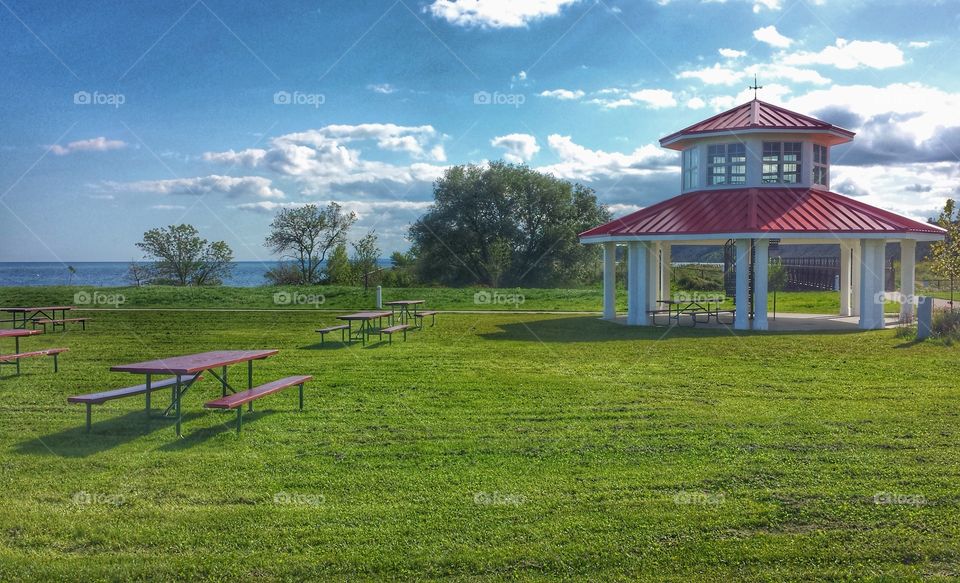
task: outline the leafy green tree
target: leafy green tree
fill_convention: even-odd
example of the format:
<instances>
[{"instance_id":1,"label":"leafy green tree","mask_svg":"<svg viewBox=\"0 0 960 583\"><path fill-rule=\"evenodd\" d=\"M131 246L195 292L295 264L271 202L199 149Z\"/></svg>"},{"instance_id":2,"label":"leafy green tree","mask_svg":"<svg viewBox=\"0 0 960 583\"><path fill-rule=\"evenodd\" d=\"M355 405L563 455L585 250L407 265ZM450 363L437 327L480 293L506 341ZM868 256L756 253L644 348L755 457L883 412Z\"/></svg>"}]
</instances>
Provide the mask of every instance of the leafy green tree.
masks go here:
<instances>
[{"instance_id":1,"label":"leafy green tree","mask_svg":"<svg viewBox=\"0 0 960 583\"><path fill-rule=\"evenodd\" d=\"M350 263L354 276L366 286L368 274L372 273L377 269L381 251L378 246L378 238L374 231L370 231L358 241L351 244L354 250L354 256Z\"/></svg>"},{"instance_id":2,"label":"leafy green tree","mask_svg":"<svg viewBox=\"0 0 960 583\"><path fill-rule=\"evenodd\" d=\"M218 285L232 272L233 264L232 250L225 242L219 241L211 243L200 237L196 228L187 224L151 229L144 234L143 241L136 244L145 254L145 258L153 262L151 271L158 280L182 286L191 285Z\"/></svg>"},{"instance_id":3,"label":"leafy green tree","mask_svg":"<svg viewBox=\"0 0 960 583\"><path fill-rule=\"evenodd\" d=\"M947 231L945 240L932 243L930 248L931 264L931 271L938 276L948 279L950 283L950 299L951 311L953 310L954 288L955 281L960 274L960 213L956 207L954 199L947 199L944 208L934 223L943 228Z\"/></svg>"},{"instance_id":4,"label":"leafy green tree","mask_svg":"<svg viewBox=\"0 0 960 583\"><path fill-rule=\"evenodd\" d=\"M470 165L450 167L434 185L434 205L409 230L418 262L418 271L422 280L455 285L468 284L546 286L580 281L589 276L599 256L599 249L579 243L578 233L610 220L610 214L597 200L593 190L533 170L524 165L513 165L500 161L485 165Z\"/></svg>"},{"instance_id":5,"label":"leafy green tree","mask_svg":"<svg viewBox=\"0 0 960 583\"><path fill-rule=\"evenodd\" d=\"M284 208L279 211L270 225L271 231L264 244L274 253L294 263L300 271L300 284L317 284L321 277L321 267L329 251L345 241L349 228L358 220L354 212L344 212L339 204L332 202L324 208L311 204L293 208Z\"/></svg>"},{"instance_id":6,"label":"leafy green tree","mask_svg":"<svg viewBox=\"0 0 960 583\"><path fill-rule=\"evenodd\" d=\"M333 250L327 263L326 270L327 280L330 284L337 285L351 285L355 283L351 266L349 260L346 244L341 242Z\"/></svg>"}]
</instances>

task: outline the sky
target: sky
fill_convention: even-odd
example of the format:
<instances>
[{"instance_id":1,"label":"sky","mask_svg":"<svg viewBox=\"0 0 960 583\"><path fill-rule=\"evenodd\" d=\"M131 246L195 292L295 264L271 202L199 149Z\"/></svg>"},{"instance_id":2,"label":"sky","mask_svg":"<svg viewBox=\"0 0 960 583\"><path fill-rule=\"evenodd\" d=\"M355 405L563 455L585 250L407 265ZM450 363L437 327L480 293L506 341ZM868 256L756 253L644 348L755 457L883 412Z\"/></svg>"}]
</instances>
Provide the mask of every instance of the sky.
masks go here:
<instances>
[{"instance_id":1,"label":"sky","mask_svg":"<svg viewBox=\"0 0 960 583\"><path fill-rule=\"evenodd\" d=\"M759 76L759 98L857 131L856 140L833 151L832 190L914 218L934 217L947 197L957 197L960 169L960 2L953 0L431 0L235 2L231 0L96 1L0 0L0 52L4 80L0 87L0 261L122 261L141 258L135 244L149 228L188 222L210 240L226 240L240 260L274 261L263 243L274 213L285 206L336 201L359 216L352 239L375 230L384 254L408 248L407 227L430 206L433 182L448 166L501 159L521 163L591 187L616 216L679 194L678 153L658 147L658 138L751 99L753 75Z\"/></svg>"}]
</instances>

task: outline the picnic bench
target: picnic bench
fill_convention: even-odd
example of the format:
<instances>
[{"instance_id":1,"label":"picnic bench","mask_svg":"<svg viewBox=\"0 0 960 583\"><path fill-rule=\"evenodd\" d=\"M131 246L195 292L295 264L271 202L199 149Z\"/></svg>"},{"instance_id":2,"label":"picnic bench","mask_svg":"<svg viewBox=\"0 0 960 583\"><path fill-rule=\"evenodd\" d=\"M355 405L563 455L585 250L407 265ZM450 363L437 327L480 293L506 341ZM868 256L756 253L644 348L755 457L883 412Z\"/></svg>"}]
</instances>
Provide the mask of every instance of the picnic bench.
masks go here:
<instances>
[{"instance_id":1,"label":"picnic bench","mask_svg":"<svg viewBox=\"0 0 960 583\"><path fill-rule=\"evenodd\" d=\"M39 306L35 307L14 307L0 308L0 311L10 314L11 318L2 322L12 322L12 328L26 329L29 322L35 328L35 323L39 320L43 319L48 320L62 320L66 319L66 312L74 309L74 306Z\"/></svg>"},{"instance_id":2,"label":"picnic bench","mask_svg":"<svg viewBox=\"0 0 960 583\"><path fill-rule=\"evenodd\" d=\"M17 376L21 373L20 360L24 358L40 357L45 356L52 356L54 363L54 372L58 372L58 355L69 350L66 348L54 348L25 352L20 352L20 338L42 334L41 330L17 329L4 329L0 331L0 338L14 338L15 344L15 349L13 354L0 354L0 365L14 363Z\"/></svg>"},{"instance_id":3,"label":"picnic bench","mask_svg":"<svg viewBox=\"0 0 960 583\"><path fill-rule=\"evenodd\" d=\"M35 329L38 324L42 326L45 333L47 325L51 325L55 331L58 325L65 330L67 323L80 323L83 331L85 329L86 323L93 319L86 317L79 317L75 318L67 318L53 319L45 318L37 319L32 322L32 325Z\"/></svg>"},{"instance_id":4,"label":"picnic bench","mask_svg":"<svg viewBox=\"0 0 960 583\"><path fill-rule=\"evenodd\" d=\"M239 393L228 381L228 366L247 363L247 390L253 390L253 362L265 359L278 353L276 349L268 350L221 350L174 357L111 367L110 371L146 375L147 391L152 390L152 375L173 375L175 379L172 394L172 402L165 412L165 416L172 411L176 418L176 433L178 437L182 436L182 398L194 382L186 383L187 378L208 373L220 382L222 390L221 396L226 397L228 393ZM250 410L252 410L252 402L248 401Z\"/></svg>"},{"instance_id":5,"label":"picnic bench","mask_svg":"<svg viewBox=\"0 0 960 583\"><path fill-rule=\"evenodd\" d=\"M344 315L336 317L340 320L346 321L348 325L348 338L351 343L358 338L365 346L367 338L373 333L373 321L379 320L378 329L382 331L383 318L392 318L394 312L390 311L367 311ZM355 334L353 330L353 322L359 322L359 328Z\"/></svg>"},{"instance_id":6,"label":"picnic bench","mask_svg":"<svg viewBox=\"0 0 960 583\"><path fill-rule=\"evenodd\" d=\"M91 432L91 409L93 404L102 404L111 400L145 394L145 409L148 416L151 411L151 392L153 391L172 387L175 392L178 381L187 385L202 379L202 375L197 374L180 378L172 377L158 381L129 387L69 397L67 398L68 403L81 403L86 405L86 432ZM174 398L172 393L172 403Z\"/></svg>"},{"instance_id":7,"label":"picnic bench","mask_svg":"<svg viewBox=\"0 0 960 583\"><path fill-rule=\"evenodd\" d=\"M326 334L333 332L338 330L341 331L341 342L346 342L345 335L346 331L350 329L350 326L346 324L330 326L316 330L321 336L321 344L323 346Z\"/></svg>"},{"instance_id":8,"label":"picnic bench","mask_svg":"<svg viewBox=\"0 0 960 583\"><path fill-rule=\"evenodd\" d=\"M249 411L253 411L253 401L266 396L294 386L299 386L299 410L303 410L304 401L303 384L314 379L309 375L302 375L288 377L274 381L243 391L222 397L204 404L204 408L223 409L237 409L237 421L236 432L241 433L243 405L248 403Z\"/></svg>"},{"instance_id":9,"label":"picnic bench","mask_svg":"<svg viewBox=\"0 0 960 583\"><path fill-rule=\"evenodd\" d=\"M391 312L391 324L398 319L400 324L405 324L416 319L418 306L424 304L425 300L396 300L385 302L383 305L390 306Z\"/></svg>"},{"instance_id":10,"label":"picnic bench","mask_svg":"<svg viewBox=\"0 0 960 583\"><path fill-rule=\"evenodd\" d=\"M665 310L650 310L646 312L652 317L652 323L656 326L656 316L664 313L668 314L667 325L673 319L679 327L682 316L690 316L691 326L699 324L709 324L712 317L718 324L722 323L720 319L720 314L728 314L732 316L736 313L734 309L720 310L721 301L715 300L661 300L656 303L668 306Z\"/></svg>"},{"instance_id":11,"label":"picnic bench","mask_svg":"<svg viewBox=\"0 0 960 583\"><path fill-rule=\"evenodd\" d=\"M389 339L389 343L392 344L393 334L397 332L402 332L404 341L406 341L406 336L407 330L413 328L413 326L409 324L398 324L379 330L382 340L382 334L387 334Z\"/></svg>"},{"instance_id":12,"label":"picnic bench","mask_svg":"<svg viewBox=\"0 0 960 583\"><path fill-rule=\"evenodd\" d=\"M415 313L414 316L417 321L417 327L421 329L423 328L423 321L426 316L430 316L432 318L431 327L435 326L437 311L421 311Z\"/></svg>"}]
</instances>

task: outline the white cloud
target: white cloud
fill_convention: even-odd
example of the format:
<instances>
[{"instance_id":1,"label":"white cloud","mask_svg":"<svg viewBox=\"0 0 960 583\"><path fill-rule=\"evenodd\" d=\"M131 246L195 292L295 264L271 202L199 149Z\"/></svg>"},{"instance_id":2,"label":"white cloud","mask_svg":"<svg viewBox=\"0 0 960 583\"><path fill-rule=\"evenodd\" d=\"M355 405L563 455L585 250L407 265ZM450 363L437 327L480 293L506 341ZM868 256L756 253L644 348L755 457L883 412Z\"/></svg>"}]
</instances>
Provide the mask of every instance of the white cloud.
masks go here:
<instances>
[{"instance_id":1,"label":"white cloud","mask_svg":"<svg viewBox=\"0 0 960 583\"><path fill-rule=\"evenodd\" d=\"M383 94L392 94L397 92L397 88L389 83L384 83L380 84L371 84L367 85L368 89L376 93Z\"/></svg>"},{"instance_id":2,"label":"white cloud","mask_svg":"<svg viewBox=\"0 0 960 583\"><path fill-rule=\"evenodd\" d=\"M283 202L263 201L238 204L235 208L246 211L262 213L271 213L282 208L296 208L311 204L325 206L330 202L338 202L346 212L355 212L360 220L376 215L394 215L401 211L406 214L420 215L434 203L430 201L418 201L396 200L374 201L352 200L343 200L335 201L327 200L319 201L308 202Z\"/></svg>"},{"instance_id":3,"label":"white cloud","mask_svg":"<svg viewBox=\"0 0 960 583\"><path fill-rule=\"evenodd\" d=\"M561 178L579 181L590 181L602 178L614 178L626 175L636 175L653 173L675 165L677 161L675 153L665 150L654 144L648 144L640 147L628 154L589 149L574 142L571 137L554 134L548 136L548 146L559 159L557 163L539 168L539 170L549 172Z\"/></svg>"},{"instance_id":4,"label":"white cloud","mask_svg":"<svg viewBox=\"0 0 960 583\"><path fill-rule=\"evenodd\" d=\"M61 156L71 154L77 152L100 151L106 151L126 148L128 145L125 141L108 139L105 137L101 136L95 138L70 142L64 146L57 144L50 147L50 151L57 155Z\"/></svg>"},{"instance_id":5,"label":"white cloud","mask_svg":"<svg viewBox=\"0 0 960 583\"><path fill-rule=\"evenodd\" d=\"M746 56L746 51L737 50L728 48L720 48L718 52L723 57L731 59L735 59Z\"/></svg>"},{"instance_id":6,"label":"white cloud","mask_svg":"<svg viewBox=\"0 0 960 583\"><path fill-rule=\"evenodd\" d=\"M741 70L735 70L721 65L718 63L712 66L694 70L682 71L676 76L681 79L696 79L705 84L716 85L720 84L725 85L732 85L741 81L744 77L745 73Z\"/></svg>"},{"instance_id":7,"label":"white cloud","mask_svg":"<svg viewBox=\"0 0 960 583\"><path fill-rule=\"evenodd\" d=\"M607 208L614 217L615 218L622 217L631 213L641 210L641 206L633 204L616 203L612 204L608 204Z\"/></svg>"},{"instance_id":8,"label":"white cloud","mask_svg":"<svg viewBox=\"0 0 960 583\"><path fill-rule=\"evenodd\" d=\"M659 109L678 106L677 100L671 91L663 89L648 89L632 90L616 88L605 88L594 93L595 97L586 102L591 104L598 105L606 109L617 109L623 107L641 106L653 109Z\"/></svg>"},{"instance_id":9,"label":"white cloud","mask_svg":"<svg viewBox=\"0 0 960 583\"><path fill-rule=\"evenodd\" d=\"M677 102L673 95L670 91L663 89L642 89L644 90L634 91L629 93L629 98L637 102L643 103L654 109L659 109L677 106Z\"/></svg>"},{"instance_id":10,"label":"white cloud","mask_svg":"<svg viewBox=\"0 0 960 583\"><path fill-rule=\"evenodd\" d=\"M425 162L401 164L365 159L360 147L371 144L380 151L407 155L417 160L446 161L446 154L442 142L444 137L431 126L400 126L392 124L363 124L359 125L331 125L316 129L282 135L271 139L268 147L238 151L206 152L203 157L206 161L241 165L248 168L271 171L279 175L297 180L308 194L324 193L332 189L356 189L373 188L388 189L393 185L429 184L443 171L443 167Z\"/></svg>"},{"instance_id":11,"label":"white cloud","mask_svg":"<svg viewBox=\"0 0 960 583\"><path fill-rule=\"evenodd\" d=\"M535 137L528 134L515 133L493 138L490 143L492 147L502 148L506 150L503 156L506 161L514 163L518 163L530 161L540 148Z\"/></svg>"},{"instance_id":12,"label":"white cloud","mask_svg":"<svg viewBox=\"0 0 960 583\"><path fill-rule=\"evenodd\" d=\"M470 27L475 26L485 28L508 28L523 27L536 20L557 15L564 9L581 0L434 0L425 9L435 17L441 18L454 25Z\"/></svg>"},{"instance_id":13,"label":"white cloud","mask_svg":"<svg viewBox=\"0 0 960 583\"><path fill-rule=\"evenodd\" d=\"M960 180L960 169L956 163L924 163L901 166L875 165L871 166L832 166L832 190L853 196L866 203L898 213L920 221L925 221L941 209L946 199L957 197L956 185Z\"/></svg>"},{"instance_id":14,"label":"white cloud","mask_svg":"<svg viewBox=\"0 0 960 583\"><path fill-rule=\"evenodd\" d=\"M912 41L908 43L908 48L928 48L933 43L930 41Z\"/></svg>"},{"instance_id":15,"label":"white cloud","mask_svg":"<svg viewBox=\"0 0 960 583\"><path fill-rule=\"evenodd\" d=\"M818 52L800 52L784 55L783 63L795 65L827 65L842 69L854 69L862 67L882 69L900 66L905 63L903 52L895 45L891 43L875 41L849 41L837 38L835 45L826 47Z\"/></svg>"},{"instance_id":16,"label":"white cloud","mask_svg":"<svg viewBox=\"0 0 960 583\"><path fill-rule=\"evenodd\" d=\"M231 198L252 197L267 199L284 199L284 192L272 186L272 180L263 177L255 176L238 177L215 175L210 176L159 180L148 180L122 183L114 182L106 182L105 186L114 190L120 190L167 195L190 195L223 194Z\"/></svg>"},{"instance_id":17,"label":"white cloud","mask_svg":"<svg viewBox=\"0 0 960 583\"><path fill-rule=\"evenodd\" d=\"M831 81L815 70L777 63L765 64L757 64L735 69L717 63L711 66L692 70L682 71L676 76L681 79L696 79L707 85L733 85L747 81L752 81L753 75L759 75L768 80L778 79L794 83L805 83L821 85L829 83Z\"/></svg>"},{"instance_id":18,"label":"white cloud","mask_svg":"<svg viewBox=\"0 0 960 583\"><path fill-rule=\"evenodd\" d=\"M782 0L754 0L753 11L755 13L759 13L763 8L774 11L782 9Z\"/></svg>"},{"instance_id":19,"label":"white cloud","mask_svg":"<svg viewBox=\"0 0 960 583\"><path fill-rule=\"evenodd\" d=\"M187 207L183 205L175 205L160 204L156 205L153 205L149 207L152 210L186 210Z\"/></svg>"},{"instance_id":20,"label":"white cloud","mask_svg":"<svg viewBox=\"0 0 960 583\"><path fill-rule=\"evenodd\" d=\"M548 90L544 91L539 94L542 97L551 98L561 100L578 100L585 96L585 92L581 90L569 90L560 88L562 89Z\"/></svg>"},{"instance_id":21,"label":"white cloud","mask_svg":"<svg viewBox=\"0 0 960 583\"><path fill-rule=\"evenodd\" d=\"M686 106L691 109L701 109L707 105L705 101L699 97L694 97L687 100Z\"/></svg>"},{"instance_id":22,"label":"white cloud","mask_svg":"<svg viewBox=\"0 0 960 583\"><path fill-rule=\"evenodd\" d=\"M783 35L776 29L775 25L771 25L760 28L753 31L753 35L756 40L778 48L788 48L793 42L793 40Z\"/></svg>"}]
</instances>

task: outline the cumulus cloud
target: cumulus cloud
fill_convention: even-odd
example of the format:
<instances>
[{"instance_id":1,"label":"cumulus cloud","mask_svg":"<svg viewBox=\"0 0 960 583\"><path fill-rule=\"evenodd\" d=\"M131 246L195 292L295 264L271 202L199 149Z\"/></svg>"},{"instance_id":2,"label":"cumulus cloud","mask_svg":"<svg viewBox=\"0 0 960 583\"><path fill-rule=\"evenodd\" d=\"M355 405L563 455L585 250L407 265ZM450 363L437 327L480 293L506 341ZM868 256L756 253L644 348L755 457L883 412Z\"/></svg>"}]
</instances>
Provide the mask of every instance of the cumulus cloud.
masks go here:
<instances>
[{"instance_id":1,"label":"cumulus cloud","mask_svg":"<svg viewBox=\"0 0 960 583\"><path fill-rule=\"evenodd\" d=\"M443 167L424 161L418 161L408 164L398 164L364 158L360 146L371 144L381 151L407 155L416 160L426 160L434 162L444 162L447 157L442 143L443 137L431 126L400 126L392 124L362 124L358 125L331 125L316 129L282 135L271 139L268 147L236 151L208 152L202 157L207 161L235 165L270 172L296 180L303 186L305 194L321 194L333 189L374 187L387 188L389 184L410 185L417 183L429 184L443 171Z\"/></svg>"},{"instance_id":2,"label":"cumulus cloud","mask_svg":"<svg viewBox=\"0 0 960 583\"><path fill-rule=\"evenodd\" d=\"M660 109L678 106L677 99L671 91L663 89L644 89L634 90L618 88L607 88L596 92L593 98L588 102L609 109L617 109L623 107L639 106L654 109Z\"/></svg>"},{"instance_id":3,"label":"cumulus cloud","mask_svg":"<svg viewBox=\"0 0 960 583\"><path fill-rule=\"evenodd\" d=\"M371 84L367 85L367 89L376 93L383 94L392 94L397 92L397 88L389 83L384 83L380 84Z\"/></svg>"},{"instance_id":4,"label":"cumulus cloud","mask_svg":"<svg viewBox=\"0 0 960 583\"><path fill-rule=\"evenodd\" d=\"M523 27L535 21L560 14L565 9L581 0L434 0L424 9L434 16L457 26L489 28L510 28Z\"/></svg>"},{"instance_id":5,"label":"cumulus cloud","mask_svg":"<svg viewBox=\"0 0 960 583\"><path fill-rule=\"evenodd\" d=\"M578 100L585 96L585 92L581 90L570 90L560 88L562 89L548 90L544 91L539 94L540 96L560 100Z\"/></svg>"},{"instance_id":6,"label":"cumulus cloud","mask_svg":"<svg viewBox=\"0 0 960 583\"><path fill-rule=\"evenodd\" d=\"M532 159L535 154L541 150L535 137L528 134L514 133L507 135L496 137L491 140L492 147L502 148L506 150L503 156L506 161L514 163L526 162Z\"/></svg>"},{"instance_id":7,"label":"cumulus cloud","mask_svg":"<svg viewBox=\"0 0 960 583\"><path fill-rule=\"evenodd\" d=\"M101 136L85 140L73 141L63 146L56 144L50 147L50 151L56 155L62 156L78 152L103 151L122 149L128 146L126 142L119 140L111 140Z\"/></svg>"},{"instance_id":8,"label":"cumulus cloud","mask_svg":"<svg viewBox=\"0 0 960 583\"><path fill-rule=\"evenodd\" d=\"M753 35L756 40L767 44L777 48L788 48L793 42L793 40L783 35L777 30L775 25L770 25L765 27L760 28L753 31Z\"/></svg>"},{"instance_id":9,"label":"cumulus cloud","mask_svg":"<svg viewBox=\"0 0 960 583\"><path fill-rule=\"evenodd\" d=\"M873 41L849 41L838 38L835 45L826 47L818 52L798 52L784 55L782 59L784 63L795 65L826 65L841 69L871 68L880 69L902 66L905 62L903 51L892 43Z\"/></svg>"},{"instance_id":10,"label":"cumulus cloud","mask_svg":"<svg viewBox=\"0 0 960 583\"><path fill-rule=\"evenodd\" d=\"M696 79L707 85L733 85L747 81L752 81L753 75L762 75L764 80L783 80L788 82L821 85L827 84L831 81L815 70L777 63L756 64L745 67L734 67L716 63L711 66L678 72L677 77L681 79Z\"/></svg>"},{"instance_id":11,"label":"cumulus cloud","mask_svg":"<svg viewBox=\"0 0 960 583\"><path fill-rule=\"evenodd\" d=\"M395 216L401 211L407 214L414 213L418 216L434 203L427 201L388 200L380 201L344 200L336 201L324 200L325 201L302 202L285 202L263 201L238 204L235 208L246 211L261 213L272 213L283 208L296 208L311 204L316 204L323 207L330 202L338 202L346 212L356 212L359 222L379 214L381 219L385 215Z\"/></svg>"},{"instance_id":12,"label":"cumulus cloud","mask_svg":"<svg viewBox=\"0 0 960 583\"><path fill-rule=\"evenodd\" d=\"M737 50L728 48L720 48L718 51L721 56L727 58L731 59L735 59L746 56L746 51Z\"/></svg>"},{"instance_id":13,"label":"cumulus cloud","mask_svg":"<svg viewBox=\"0 0 960 583\"><path fill-rule=\"evenodd\" d=\"M114 190L120 190L167 195L192 195L223 194L231 198L252 197L266 199L284 199L284 193L280 190L273 187L270 179L257 176L235 177L231 176L211 175L201 177L183 178L160 180L148 180L122 183L114 182L105 182L106 186Z\"/></svg>"}]
</instances>

